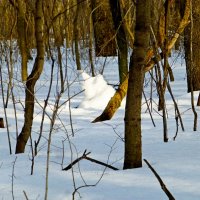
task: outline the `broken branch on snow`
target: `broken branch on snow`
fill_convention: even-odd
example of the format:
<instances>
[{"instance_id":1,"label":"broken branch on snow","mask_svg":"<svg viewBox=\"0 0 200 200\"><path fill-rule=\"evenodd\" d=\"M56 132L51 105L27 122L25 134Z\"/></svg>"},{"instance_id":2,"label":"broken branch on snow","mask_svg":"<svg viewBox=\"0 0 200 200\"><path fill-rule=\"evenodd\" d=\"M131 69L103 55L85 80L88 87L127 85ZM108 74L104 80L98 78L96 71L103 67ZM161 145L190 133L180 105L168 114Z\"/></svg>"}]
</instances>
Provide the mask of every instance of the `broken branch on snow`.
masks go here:
<instances>
[{"instance_id":1,"label":"broken branch on snow","mask_svg":"<svg viewBox=\"0 0 200 200\"><path fill-rule=\"evenodd\" d=\"M87 150L85 150L82 156L74 160L74 161L62 170L66 171L72 168L75 164L84 159L88 160L90 161L101 165L114 170L119 170L119 169L108 164L97 160L89 157L87 156L92 152L87 152Z\"/></svg>"}]
</instances>

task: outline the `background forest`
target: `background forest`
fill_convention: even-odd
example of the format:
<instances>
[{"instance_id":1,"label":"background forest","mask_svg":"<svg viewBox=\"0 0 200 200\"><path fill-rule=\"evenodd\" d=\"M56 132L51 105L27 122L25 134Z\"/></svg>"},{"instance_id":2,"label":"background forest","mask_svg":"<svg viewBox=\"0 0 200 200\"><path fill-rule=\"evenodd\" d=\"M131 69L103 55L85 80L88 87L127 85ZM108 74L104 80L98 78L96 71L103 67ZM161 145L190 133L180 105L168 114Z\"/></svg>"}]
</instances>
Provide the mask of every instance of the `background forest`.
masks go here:
<instances>
[{"instance_id":1,"label":"background forest","mask_svg":"<svg viewBox=\"0 0 200 200\"><path fill-rule=\"evenodd\" d=\"M199 185L199 154L198 115L200 103L200 95L199 38L200 7L199 0L149 0L143 1L125 0L0 0L0 68L0 138L0 199L7 199L100 199L135 199L139 200L154 199L190 199L194 200L200 198Z\"/></svg>"}]
</instances>

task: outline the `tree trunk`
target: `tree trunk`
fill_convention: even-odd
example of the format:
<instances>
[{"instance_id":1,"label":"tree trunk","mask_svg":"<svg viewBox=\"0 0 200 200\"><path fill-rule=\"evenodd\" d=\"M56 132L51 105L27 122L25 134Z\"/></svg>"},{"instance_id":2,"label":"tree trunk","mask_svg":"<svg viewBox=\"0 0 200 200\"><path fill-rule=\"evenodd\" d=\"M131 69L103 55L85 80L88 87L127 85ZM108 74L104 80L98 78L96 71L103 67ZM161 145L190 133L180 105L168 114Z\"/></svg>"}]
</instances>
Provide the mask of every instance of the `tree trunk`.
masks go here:
<instances>
[{"instance_id":1,"label":"tree trunk","mask_svg":"<svg viewBox=\"0 0 200 200\"><path fill-rule=\"evenodd\" d=\"M26 81L28 76L27 67L28 57L28 53L27 55L28 49L26 39L26 21L25 17L26 13L26 4L24 0L17 0L18 5L17 20L17 24L18 42L21 55L21 75L22 81Z\"/></svg>"},{"instance_id":2,"label":"tree trunk","mask_svg":"<svg viewBox=\"0 0 200 200\"><path fill-rule=\"evenodd\" d=\"M35 24L35 33L37 49L37 57L36 57L33 69L31 73L27 79L26 85L25 108L24 119L25 117L24 124L24 125L20 134L17 139L16 149L16 153L23 153L25 149L26 144L31 134L31 130L33 121L34 105L34 100L35 98L34 93L34 89L35 85L41 74L43 69L44 59L44 47L43 28L44 24L43 19L43 15L42 0L37 0L36 3Z\"/></svg>"},{"instance_id":3,"label":"tree trunk","mask_svg":"<svg viewBox=\"0 0 200 200\"><path fill-rule=\"evenodd\" d=\"M62 15L58 17L54 20L52 26L53 24L54 39L54 43L56 47L59 47L63 45L64 40L63 31L63 27L64 29L63 25L64 19L63 21L63 17ZM61 11L62 13L63 8L63 4L62 0L56 0L58 1L53 1L53 5L52 12L53 17L57 16ZM47 2L47 4L49 4L49 0Z\"/></svg>"},{"instance_id":4,"label":"tree trunk","mask_svg":"<svg viewBox=\"0 0 200 200\"><path fill-rule=\"evenodd\" d=\"M118 55L118 59L119 75L120 83L123 83L128 73L128 59L127 61L128 53L128 47L127 42L124 25L121 13L120 4L119 0L110 0L110 6L112 14L113 21L114 23L114 27L117 34L117 39Z\"/></svg>"},{"instance_id":5,"label":"tree trunk","mask_svg":"<svg viewBox=\"0 0 200 200\"><path fill-rule=\"evenodd\" d=\"M77 0L76 4L77 4L75 13L74 24L73 34L74 34L75 51L76 60L77 70L81 70L80 52L79 51L79 33L78 22L80 10L81 7L79 6L81 6L79 1L81 0Z\"/></svg>"},{"instance_id":6,"label":"tree trunk","mask_svg":"<svg viewBox=\"0 0 200 200\"><path fill-rule=\"evenodd\" d=\"M200 43L200 39L199 35L200 29L199 22L200 24L200 0L192 0L193 14L193 25L192 36L191 38L190 36L191 22L185 30L185 38L184 42L185 50L186 68L187 76L187 82L188 92L191 92L191 85L193 91L197 91L200 90L200 53L199 49ZM191 53L190 48L191 50L191 43L192 45L192 53L193 51L192 59L191 58ZM192 60L193 62L194 63L189 62ZM192 38L192 41L190 41L191 39Z\"/></svg>"},{"instance_id":7,"label":"tree trunk","mask_svg":"<svg viewBox=\"0 0 200 200\"><path fill-rule=\"evenodd\" d=\"M135 43L133 51L131 58L129 69L130 69L129 74L127 97L125 113L125 148L124 165L124 169L128 169L133 168L142 167L142 151L141 128L141 107L143 86L144 76L144 68L146 63L145 59L148 51L150 39L150 10L151 0L145 1L137 1L136 6L136 16L135 39Z\"/></svg>"},{"instance_id":8,"label":"tree trunk","mask_svg":"<svg viewBox=\"0 0 200 200\"><path fill-rule=\"evenodd\" d=\"M4 123L4 122L3 118L0 118L0 128L5 128Z\"/></svg>"},{"instance_id":9,"label":"tree trunk","mask_svg":"<svg viewBox=\"0 0 200 200\"><path fill-rule=\"evenodd\" d=\"M93 21L94 32L95 42L95 52L96 56L105 56L103 57L112 56L116 56L116 43L114 37L115 33L112 21L112 18L109 6L109 0L91 0L92 15Z\"/></svg>"}]
</instances>

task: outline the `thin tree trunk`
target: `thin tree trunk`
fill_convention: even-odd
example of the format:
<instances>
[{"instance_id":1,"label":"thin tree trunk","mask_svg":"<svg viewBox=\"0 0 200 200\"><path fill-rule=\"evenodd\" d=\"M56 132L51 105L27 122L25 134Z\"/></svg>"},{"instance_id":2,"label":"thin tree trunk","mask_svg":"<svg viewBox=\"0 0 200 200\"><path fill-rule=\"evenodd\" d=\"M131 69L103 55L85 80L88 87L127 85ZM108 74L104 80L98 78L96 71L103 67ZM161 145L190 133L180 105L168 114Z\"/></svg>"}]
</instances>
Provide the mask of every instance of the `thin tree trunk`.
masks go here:
<instances>
[{"instance_id":1,"label":"thin tree trunk","mask_svg":"<svg viewBox=\"0 0 200 200\"><path fill-rule=\"evenodd\" d=\"M43 15L42 0L37 0L36 3L35 24L35 33L37 48L37 57L36 57L33 69L27 80L26 85L25 108L24 119L25 117L24 124L24 125L20 134L17 139L16 149L16 153L23 153L25 149L26 144L31 134L31 130L33 121L34 105L34 100L35 98L34 93L34 89L35 85L41 74L43 69L44 59L44 48L43 27L44 24L43 19Z\"/></svg>"},{"instance_id":2,"label":"thin tree trunk","mask_svg":"<svg viewBox=\"0 0 200 200\"><path fill-rule=\"evenodd\" d=\"M116 36L118 49L118 59L119 75L120 83L123 83L128 73L128 46L125 32L124 25L121 12L119 0L110 0L110 6L112 14L113 21L114 23L114 27L116 32Z\"/></svg>"},{"instance_id":3,"label":"thin tree trunk","mask_svg":"<svg viewBox=\"0 0 200 200\"><path fill-rule=\"evenodd\" d=\"M80 54L79 49L79 35L78 22L78 18L80 10L80 5L79 0L77 0L76 12L74 20L74 30L73 32L74 36L75 50L75 54L76 60L77 70L81 70Z\"/></svg>"},{"instance_id":4,"label":"thin tree trunk","mask_svg":"<svg viewBox=\"0 0 200 200\"><path fill-rule=\"evenodd\" d=\"M18 39L19 47L21 55L21 60L22 58L21 65L21 73L22 81L26 81L28 76L27 67L28 57L27 53L28 51L26 39L26 23L25 19L26 9L26 4L24 0L17 0L18 5L17 22L17 27Z\"/></svg>"},{"instance_id":5,"label":"thin tree trunk","mask_svg":"<svg viewBox=\"0 0 200 200\"><path fill-rule=\"evenodd\" d=\"M136 6L136 16L135 39L135 44L133 54L132 53L129 69L130 67L128 86L126 106L125 113L125 146L124 165L124 169L128 169L133 168L142 167L142 151L141 128L141 110L142 96L144 76L144 68L146 63L145 59L148 51L150 39L150 10L151 0L145 1L137 1Z\"/></svg>"},{"instance_id":6,"label":"thin tree trunk","mask_svg":"<svg viewBox=\"0 0 200 200\"><path fill-rule=\"evenodd\" d=\"M189 84L190 82L191 97L191 101L192 109L194 116L194 120L193 131L197 131L197 117L198 117L197 113L195 109L194 102L194 94L193 89L195 85L196 87L196 83L198 86L198 82L197 84L196 82L194 86L193 80L193 78L196 78L192 76L197 73L198 70L196 69L195 64L193 60L193 31L194 24L193 23L193 18L192 3L191 4L191 18L190 35L190 59L189 57L190 61L190 66L191 64L189 71L190 69L189 75L190 73L190 80ZM194 57L195 62L198 59Z\"/></svg>"},{"instance_id":7,"label":"thin tree trunk","mask_svg":"<svg viewBox=\"0 0 200 200\"><path fill-rule=\"evenodd\" d=\"M93 36L94 38L93 31L93 26L92 15L91 6L87 6L89 7L88 9L90 10L89 25L89 59L91 68L91 72L93 77L95 76L95 68L93 60Z\"/></svg>"}]
</instances>

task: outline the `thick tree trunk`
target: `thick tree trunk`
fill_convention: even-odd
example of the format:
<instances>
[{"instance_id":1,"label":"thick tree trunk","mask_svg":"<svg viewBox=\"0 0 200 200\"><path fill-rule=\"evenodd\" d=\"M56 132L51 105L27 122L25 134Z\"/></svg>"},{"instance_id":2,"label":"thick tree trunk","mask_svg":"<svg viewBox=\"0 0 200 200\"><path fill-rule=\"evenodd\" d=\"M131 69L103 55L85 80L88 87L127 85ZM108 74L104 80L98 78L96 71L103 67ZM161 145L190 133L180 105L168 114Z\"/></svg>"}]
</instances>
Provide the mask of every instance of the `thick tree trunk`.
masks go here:
<instances>
[{"instance_id":1,"label":"thick tree trunk","mask_svg":"<svg viewBox=\"0 0 200 200\"><path fill-rule=\"evenodd\" d=\"M41 74L43 69L44 59L44 48L43 27L44 26L43 17L42 0L37 0L36 3L35 24L35 33L37 48L37 57L36 57L33 69L27 80L26 85L25 108L24 119L25 117L24 124L24 125L20 134L17 139L16 149L16 153L23 153L25 149L26 144L31 134L31 130L33 121L34 105L34 100L35 98L34 93L34 89L35 85Z\"/></svg>"},{"instance_id":2,"label":"thick tree trunk","mask_svg":"<svg viewBox=\"0 0 200 200\"><path fill-rule=\"evenodd\" d=\"M96 56L103 56L107 57L108 56L116 56L117 52L116 51L116 44L115 39L114 37L115 33L112 21L112 18L109 6L109 0L91 0L92 16L93 20L93 24L95 41L95 52Z\"/></svg>"},{"instance_id":3,"label":"thick tree trunk","mask_svg":"<svg viewBox=\"0 0 200 200\"><path fill-rule=\"evenodd\" d=\"M125 113L125 146L124 165L124 169L128 169L133 168L142 167L142 151L141 128L141 107L143 86L144 76L144 69L146 62L145 58L149 48L150 36L150 10L151 0L145 1L137 1L136 6L136 16L135 39L135 43L132 56L131 56L129 77L127 97Z\"/></svg>"},{"instance_id":4,"label":"thick tree trunk","mask_svg":"<svg viewBox=\"0 0 200 200\"><path fill-rule=\"evenodd\" d=\"M200 53L199 49L200 43L200 39L199 35L200 29L199 23L200 25L200 0L192 0L193 16L193 24L192 37L191 36L190 38L191 23L185 30L185 38L184 42L185 48L186 70L187 74L187 80L188 92L191 92L191 85L193 91L197 91L200 90ZM192 45L192 59L191 57L191 53L190 48L191 50L191 43ZM192 63L191 64L191 59L194 62ZM191 37L192 38L192 42L191 39Z\"/></svg>"},{"instance_id":5,"label":"thick tree trunk","mask_svg":"<svg viewBox=\"0 0 200 200\"><path fill-rule=\"evenodd\" d=\"M114 23L114 27L117 34L116 36L117 40L118 54L118 59L119 75L120 83L123 83L128 73L128 58L127 60L128 54L128 47L125 30L123 21L121 13L120 4L119 0L110 0L110 6L112 14L113 21Z\"/></svg>"},{"instance_id":6,"label":"thick tree trunk","mask_svg":"<svg viewBox=\"0 0 200 200\"><path fill-rule=\"evenodd\" d=\"M59 47L63 45L64 41L63 28L64 28L63 24L64 24L63 16L62 15L58 17L53 21L53 22L54 42L55 46ZM52 12L53 17L57 15L61 12L62 12L63 8L63 4L62 0L56 0L58 1L53 1L53 5ZM50 1L48 0L47 3L48 5Z\"/></svg>"}]
</instances>

